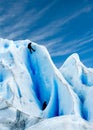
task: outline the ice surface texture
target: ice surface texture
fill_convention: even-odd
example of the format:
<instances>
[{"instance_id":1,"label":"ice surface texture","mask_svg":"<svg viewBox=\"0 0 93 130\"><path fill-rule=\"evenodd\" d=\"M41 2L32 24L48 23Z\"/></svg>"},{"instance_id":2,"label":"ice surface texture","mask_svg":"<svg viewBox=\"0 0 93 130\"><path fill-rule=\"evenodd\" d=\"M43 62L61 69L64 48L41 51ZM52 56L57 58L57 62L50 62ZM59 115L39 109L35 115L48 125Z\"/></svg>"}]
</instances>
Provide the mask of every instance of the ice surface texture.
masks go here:
<instances>
[{"instance_id":1,"label":"ice surface texture","mask_svg":"<svg viewBox=\"0 0 93 130\"><path fill-rule=\"evenodd\" d=\"M50 55L45 47L32 42L32 47L36 51L31 53L27 47L28 43L32 41L28 40L15 41L4 39L0 39L0 126L1 130L43 130L47 129L52 130L60 130L64 129L71 130L77 129L75 130L93 130L92 122L93 120L93 108L92 110L93 103L92 99L93 95L92 84L93 86L93 70L87 68L81 63L77 54L74 54L69 57L59 70L56 67L52 61ZM51 121L51 125L47 124ZM76 124L80 123L80 127ZM68 124L65 123L68 122ZM46 123L46 125L43 124Z\"/></svg>"}]
</instances>

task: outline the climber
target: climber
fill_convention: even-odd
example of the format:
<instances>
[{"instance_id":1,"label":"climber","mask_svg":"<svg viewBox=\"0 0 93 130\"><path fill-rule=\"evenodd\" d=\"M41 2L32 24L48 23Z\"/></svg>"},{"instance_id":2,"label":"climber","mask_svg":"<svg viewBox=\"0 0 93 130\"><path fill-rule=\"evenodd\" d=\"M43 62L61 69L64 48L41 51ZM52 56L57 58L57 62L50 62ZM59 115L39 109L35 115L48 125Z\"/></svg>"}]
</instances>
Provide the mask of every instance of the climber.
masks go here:
<instances>
[{"instance_id":1,"label":"climber","mask_svg":"<svg viewBox=\"0 0 93 130\"><path fill-rule=\"evenodd\" d=\"M34 52L36 51L32 48L31 43L32 45L31 41L28 45L28 48L30 51L31 54L33 50Z\"/></svg>"},{"instance_id":2,"label":"climber","mask_svg":"<svg viewBox=\"0 0 93 130\"><path fill-rule=\"evenodd\" d=\"M42 107L42 111L43 110L47 107L47 102L45 100Z\"/></svg>"}]
</instances>

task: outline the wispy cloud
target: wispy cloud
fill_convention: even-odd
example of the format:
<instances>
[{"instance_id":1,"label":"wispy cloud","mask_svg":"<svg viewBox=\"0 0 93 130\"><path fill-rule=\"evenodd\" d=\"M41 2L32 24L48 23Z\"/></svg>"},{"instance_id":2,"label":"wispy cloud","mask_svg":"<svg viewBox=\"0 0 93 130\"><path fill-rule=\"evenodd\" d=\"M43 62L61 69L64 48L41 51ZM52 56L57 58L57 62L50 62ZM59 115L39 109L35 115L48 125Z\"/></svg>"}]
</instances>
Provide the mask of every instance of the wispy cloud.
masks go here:
<instances>
[{"instance_id":1,"label":"wispy cloud","mask_svg":"<svg viewBox=\"0 0 93 130\"><path fill-rule=\"evenodd\" d=\"M47 11L55 4L57 0L52 1L49 5L48 5L37 12L34 7L32 9L27 11L27 12L24 12L24 8L24 4L22 4L22 2L17 3L17 2L13 4L13 6L12 7L8 9L7 13L2 15L2 17L0 17L0 27L2 24L6 24L6 21L10 19L10 20L15 19L15 22L6 26L3 27L2 31L2 35L6 35L4 36L10 39L13 39L19 36L22 36L24 33L29 32L30 32L27 37L28 38L29 38L33 41L40 41L46 39L48 37L52 36L56 34L61 30L61 32L63 28L64 29L66 23L67 23L81 15L81 14L90 12L92 10L92 6L88 6L76 11L76 12L69 16L67 16L64 18L59 19L54 21L51 21L48 25L44 25L41 29L41 27L38 28L34 31L30 31L33 26L34 28L39 19L42 18ZM61 38L55 41L58 42L62 40L62 37L59 37ZM22 16L20 18L19 11ZM20 7L21 8L16 8L16 7ZM23 15L23 11L24 13ZM14 34L11 34L12 33Z\"/></svg>"},{"instance_id":2,"label":"wispy cloud","mask_svg":"<svg viewBox=\"0 0 93 130\"><path fill-rule=\"evenodd\" d=\"M86 51L85 47L87 47L84 45L89 45L89 43L93 41L93 31L90 32L89 30L89 32L85 34L82 38L69 41L70 42L64 42L63 40L63 44L58 46L57 47L54 52L52 49L51 52L51 56L55 57L58 56L62 56L70 54L76 52L80 52L80 54L88 53L89 52L93 50L93 48L88 48Z\"/></svg>"},{"instance_id":3,"label":"wispy cloud","mask_svg":"<svg viewBox=\"0 0 93 130\"><path fill-rule=\"evenodd\" d=\"M93 32L92 30L90 34L89 32L87 36L86 34L81 38L76 40L75 44L75 48L78 50L79 50L87 44L90 44L88 43L93 41Z\"/></svg>"},{"instance_id":4,"label":"wispy cloud","mask_svg":"<svg viewBox=\"0 0 93 130\"><path fill-rule=\"evenodd\" d=\"M31 34L31 39L36 41L41 40L50 36L52 36L60 31L60 29L64 28L65 24L67 24L67 23L81 15L81 14L90 12L93 8L92 6L86 6L88 7L83 7L85 8L78 10L80 11L77 11L73 14L69 16L67 16L64 18L54 21L50 22L51 23L37 30L32 33Z\"/></svg>"},{"instance_id":5,"label":"wispy cloud","mask_svg":"<svg viewBox=\"0 0 93 130\"><path fill-rule=\"evenodd\" d=\"M19 30L17 31L21 30L20 33L21 35L23 31L23 34L26 29L27 31L27 27L29 32L29 28L32 28L30 27L35 25L35 24L46 12L48 10L56 3L56 0L55 0L48 5L37 12L34 7L30 10L26 12L23 12L25 14L22 14L22 13L24 5L23 4L23 8L21 4L20 6L19 3L15 3L13 7L12 7L8 10L7 14L2 15L2 18L0 18L1 26L4 22L4 25L8 19L9 21L10 16L13 17L15 18L13 19L18 19L16 23L12 24L12 28L11 25L11 24L7 26L6 25L2 31L2 33L3 33L7 34L7 38L8 37L8 33L10 35L9 33L14 32L17 30ZM18 11L19 13L20 11L22 16L20 18L20 15L18 15ZM14 7L20 7L20 10L19 8L16 10L15 11L16 8ZM13 12L12 14L10 13ZM12 34L11 37L12 39ZM14 34L13 37L14 39ZM17 34L16 35L17 37Z\"/></svg>"},{"instance_id":6,"label":"wispy cloud","mask_svg":"<svg viewBox=\"0 0 93 130\"><path fill-rule=\"evenodd\" d=\"M21 37L22 34L23 36L23 34L22 30L18 30L14 32L13 32L8 35L9 36L5 38L11 39L15 39L17 37ZM26 31L26 30L25 29L25 31Z\"/></svg>"},{"instance_id":7,"label":"wispy cloud","mask_svg":"<svg viewBox=\"0 0 93 130\"><path fill-rule=\"evenodd\" d=\"M57 38L50 40L46 42L46 47L49 48L50 48L54 45L59 43L63 41L64 37L60 38Z\"/></svg>"},{"instance_id":8,"label":"wispy cloud","mask_svg":"<svg viewBox=\"0 0 93 130\"><path fill-rule=\"evenodd\" d=\"M11 20L11 18L14 18L16 14L16 19L18 15L18 14L22 13L23 9L23 6L21 2L9 2L9 6L7 6L7 10L5 6L1 7L3 11L0 17L0 25L5 24L8 20ZM20 8L19 9L19 7L20 7ZM10 21L10 22L11 22L12 21Z\"/></svg>"},{"instance_id":9,"label":"wispy cloud","mask_svg":"<svg viewBox=\"0 0 93 130\"><path fill-rule=\"evenodd\" d=\"M93 68L93 59L89 58L84 58L86 59L82 59L83 64L88 67L91 68Z\"/></svg>"},{"instance_id":10,"label":"wispy cloud","mask_svg":"<svg viewBox=\"0 0 93 130\"><path fill-rule=\"evenodd\" d=\"M85 54L91 52L93 52L93 48L87 48L89 49L84 49L83 52L82 50L80 54Z\"/></svg>"},{"instance_id":11,"label":"wispy cloud","mask_svg":"<svg viewBox=\"0 0 93 130\"><path fill-rule=\"evenodd\" d=\"M51 54L52 57L55 57L67 55L71 53L72 52L73 54L73 49L71 48L67 48L65 51L64 49L60 51L56 51Z\"/></svg>"}]
</instances>

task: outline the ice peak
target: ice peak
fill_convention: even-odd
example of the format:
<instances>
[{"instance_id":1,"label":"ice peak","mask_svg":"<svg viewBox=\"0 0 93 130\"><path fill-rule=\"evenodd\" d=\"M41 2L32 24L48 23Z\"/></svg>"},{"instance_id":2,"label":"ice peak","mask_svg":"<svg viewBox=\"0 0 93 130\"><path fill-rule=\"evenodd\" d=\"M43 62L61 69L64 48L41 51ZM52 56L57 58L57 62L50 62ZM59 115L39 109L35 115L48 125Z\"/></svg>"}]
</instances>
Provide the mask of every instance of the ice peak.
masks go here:
<instances>
[{"instance_id":1,"label":"ice peak","mask_svg":"<svg viewBox=\"0 0 93 130\"><path fill-rule=\"evenodd\" d=\"M79 58L78 54L74 53L67 59L63 65L60 70L57 69L52 60L49 54L47 49L43 46L27 40L14 41L0 38L0 128L4 129L8 128L9 129L16 129L33 130L30 127L43 119L57 116L57 117L62 116L66 116L71 115L71 121L73 120L72 116L76 118L81 120L85 119L89 121L93 121L93 111L91 107L91 104L93 104L92 99L91 101L93 94L92 95L93 88L92 90L93 82L93 73L91 69L91 71L82 64ZM31 45L28 49L28 44L31 42ZM47 122L48 119L45 121ZM1 122L3 121L4 123ZM7 124L5 125L2 124Z\"/></svg>"}]
</instances>

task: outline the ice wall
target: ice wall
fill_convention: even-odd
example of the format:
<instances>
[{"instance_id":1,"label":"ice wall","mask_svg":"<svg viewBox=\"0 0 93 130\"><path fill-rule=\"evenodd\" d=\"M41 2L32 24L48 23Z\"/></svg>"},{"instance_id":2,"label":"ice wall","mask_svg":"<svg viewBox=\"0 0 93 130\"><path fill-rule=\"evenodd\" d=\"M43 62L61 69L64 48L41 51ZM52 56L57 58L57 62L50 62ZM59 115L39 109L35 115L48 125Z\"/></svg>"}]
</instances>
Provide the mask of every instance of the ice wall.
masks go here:
<instances>
[{"instance_id":1,"label":"ice wall","mask_svg":"<svg viewBox=\"0 0 93 130\"><path fill-rule=\"evenodd\" d=\"M62 116L62 117L70 115L73 116L77 117L77 119L85 119L89 121L93 120L93 111L91 106L92 102L92 90L93 78L92 73L93 75L93 70L87 68L81 63L77 54L73 54L73 55L69 57L62 67L58 70L51 59L51 58L47 50L44 46L36 44L37 43L32 42L32 46L35 50L35 52L30 53L29 49L27 47L28 43L32 41L28 40L15 41L4 39L0 39L0 123L2 130L5 129L21 129L29 129L33 130L30 127L40 121L41 122L47 118L56 117ZM44 106L45 101L46 105Z\"/></svg>"}]
</instances>

